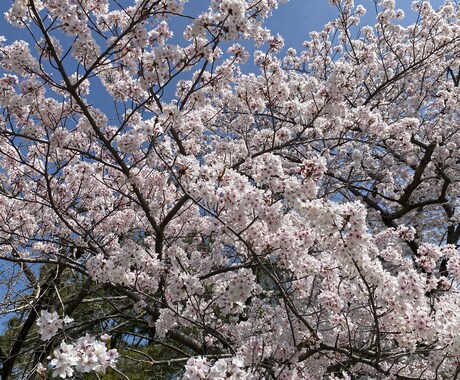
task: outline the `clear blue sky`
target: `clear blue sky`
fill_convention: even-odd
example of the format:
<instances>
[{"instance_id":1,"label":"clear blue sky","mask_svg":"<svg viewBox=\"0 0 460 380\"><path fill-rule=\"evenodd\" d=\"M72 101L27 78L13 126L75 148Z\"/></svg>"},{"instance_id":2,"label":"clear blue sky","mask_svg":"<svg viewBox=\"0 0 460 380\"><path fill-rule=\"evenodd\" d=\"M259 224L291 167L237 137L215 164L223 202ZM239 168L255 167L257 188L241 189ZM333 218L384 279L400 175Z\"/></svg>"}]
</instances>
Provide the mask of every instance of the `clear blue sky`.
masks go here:
<instances>
[{"instance_id":1,"label":"clear blue sky","mask_svg":"<svg viewBox=\"0 0 460 380\"><path fill-rule=\"evenodd\" d=\"M329 0L290 0L285 4L281 4L278 10L274 13L272 18L268 20L267 25L275 35L277 33L284 37L286 46L289 47L300 48L303 41L308 40L308 34L312 31L319 31L323 29L324 24L333 19L337 16L337 9L329 5ZM367 13L363 20L367 24L375 25L375 9L374 0L355 0L355 5L361 4L367 9ZM406 14L406 18L407 25L415 21L414 16L410 10L412 0L396 0L396 6L404 10ZM442 0L431 0L430 2L435 9L445 2Z\"/></svg>"},{"instance_id":2,"label":"clear blue sky","mask_svg":"<svg viewBox=\"0 0 460 380\"><path fill-rule=\"evenodd\" d=\"M286 46L291 46L299 48L304 40L308 39L308 33L312 31L318 31L322 29L323 25L332 19L337 15L336 9L330 6L328 0L290 0L288 3L280 5L279 9L275 12L272 18L268 20L267 25L275 34L278 33L285 38ZM17 28L13 29L3 20L0 19L0 33L6 36L10 41L21 36ZM360 3L364 5L368 11L368 13L365 18L366 23L374 24L374 0L355 0L356 4ZM397 0L397 5L406 11L406 16L409 16L409 10L412 0ZM12 0L0 0L0 13L2 14L8 9L11 4ZM189 0L189 8L198 7L194 4L200 4L201 9L207 1L201 0ZM431 0L431 4L436 8L444 2L441 0ZM131 1L124 0L127 4ZM410 23L410 16L407 22Z\"/></svg>"}]
</instances>

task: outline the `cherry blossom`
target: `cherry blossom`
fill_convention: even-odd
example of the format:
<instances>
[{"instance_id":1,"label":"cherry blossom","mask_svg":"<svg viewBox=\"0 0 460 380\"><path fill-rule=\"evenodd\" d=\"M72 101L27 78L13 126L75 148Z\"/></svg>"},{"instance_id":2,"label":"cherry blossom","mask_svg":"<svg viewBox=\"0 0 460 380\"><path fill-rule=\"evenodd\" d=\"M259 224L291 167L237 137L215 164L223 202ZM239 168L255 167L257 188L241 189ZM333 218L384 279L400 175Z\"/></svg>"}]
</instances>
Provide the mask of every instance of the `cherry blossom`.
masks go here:
<instances>
[{"instance_id":1,"label":"cherry blossom","mask_svg":"<svg viewBox=\"0 0 460 380\"><path fill-rule=\"evenodd\" d=\"M75 345L67 344L63 340L58 349L54 350L53 354L53 358L50 363L53 370L53 376L58 376L62 378L72 377L75 371L82 373L94 371L100 373L105 373L108 366L113 366L117 360L118 356L117 351L113 349L107 350L105 343L97 340L91 336L87 335L78 339Z\"/></svg>"},{"instance_id":2,"label":"cherry blossom","mask_svg":"<svg viewBox=\"0 0 460 380\"><path fill-rule=\"evenodd\" d=\"M58 331L58 330L62 328L64 322L60 319L58 314L55 312L50 313L46 310L42 310L40 318L38 318L36 323L38 326L40 331L40 335L42 340L48 340L54 336Z\"/></svg>"},{"instance_id":3,"label":"cherry blossom","mask_svg":"<svg viewBox=\"0 0 460 380\"><path fill-rule=\"evenodd\" d=\"M458 108L460 97L459 4L448 0L436 10L428 1L414 1L410 18L391 0L377 1L373 10L349 0L330 0L338 16L319 31L311 32L301 48L291 48L288 41L266 29L263 22L283 1L234 0L212 1L195 13L185 0L114 2L104 1L14 0L5 18L14 27L24 27L24 40L0 40L0 255L5 294L0 310L11 328L1 346L2 378L75 377L87 372L125 371L128 378L130 368L183 368L170 376L187 379L417 379L424 380L457 379L459 372L460 242L460 134ZM364 25L363 16L375 13L374 25Z\"/></svg>"}]
</instances>

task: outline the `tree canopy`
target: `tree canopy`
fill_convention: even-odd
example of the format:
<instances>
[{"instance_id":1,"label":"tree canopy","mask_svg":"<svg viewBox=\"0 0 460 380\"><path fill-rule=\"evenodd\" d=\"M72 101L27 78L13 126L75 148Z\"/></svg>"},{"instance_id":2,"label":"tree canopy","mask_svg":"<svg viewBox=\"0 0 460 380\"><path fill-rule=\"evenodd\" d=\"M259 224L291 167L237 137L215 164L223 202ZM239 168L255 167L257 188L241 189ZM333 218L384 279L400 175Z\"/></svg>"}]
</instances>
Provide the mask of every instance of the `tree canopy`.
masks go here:
<instances>
[{"instance_id":1,"label":"tree canopy","mask_svg":"<svg viewBox=\"0 0 460 380\"><path fill-rule=\"evenodd\" d=\"M460 7L448 0L437 10L427 1L412 2L416 22L410 25L394 0L376 0L374 26L359 23L367 10L351 0L330 0L338 15L322 31L309 34L301 51L284 47L283 37L272 35L263 23L282 0L211 0L199 12L184 0L13 0L6 21L23 30L24 39L0 42L0 255L3 331L0 341L1 379L41 379L55 377L81 379L319 379L455 380L460 374L460 251L460 113Z\"/></svg>"}]
</instances>

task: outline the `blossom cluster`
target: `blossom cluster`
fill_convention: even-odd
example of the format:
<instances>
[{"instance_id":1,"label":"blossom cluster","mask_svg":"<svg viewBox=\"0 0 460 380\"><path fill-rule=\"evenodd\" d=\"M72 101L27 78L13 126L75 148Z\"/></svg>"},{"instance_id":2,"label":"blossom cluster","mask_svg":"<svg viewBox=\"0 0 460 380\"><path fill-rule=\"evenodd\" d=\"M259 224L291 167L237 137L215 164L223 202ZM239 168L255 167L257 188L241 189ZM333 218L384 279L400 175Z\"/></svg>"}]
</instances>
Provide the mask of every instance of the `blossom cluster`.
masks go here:
<instances>
[{"instance_id":1,"label":"blossom cluster","mask_svg":"<svg viewBox=\"0 0 460 380\"><path fill-rule=\"evenodd\" d=\"M68 344L62 341L58 347L54 350L50 364L53 370L52 375L54 377L58 376L62 378L72 377L75 372L82 373L93 372L100 373L104 373L108 367L115 365L119 355L116 349L107 349L106 342L98 340L94 337L87 334L79 339L74 343Z\"/></svg>"},{"instance_id":2,"label":"blossom cluster","mask_svg":"<svg viewBox=\"0 0 460 380\"><path fill-rule=\"evenodd\" d=\"M46 310L41 310L40 315L36 322L36 323L39 328L40 338L45 341L49 340L54 337L63 326L65 324L70 324L74 320L66 315L62 320L59 316L55 311L51 313Z\"/></svg>"},{"instance_id":3,"label":"blossom cluster","mask_svg":"<svg viewBox=\"0 0 460 380\"><path fill-rule=\"evenodd\" d=\"M119 356L116 349L107 349L107 341L110 341L110 336L103 334L100 341L94 337L87 334L83 337L78 338L75 343L68 343L61 341L59 347L54 350L50 363L51 368L53 369L52 376L54 377L58 376L62 378L72 377L75 371L82 373L93 372L104 373L109 366L114 366ZM60 318L57 312L50 312L46 310L42 310L36 323L39 328L40 339L47 341L53 338L64 325L72 323L73 319L67 316ZM41 372L46 371L46 367L40 366Z\"/></svg>"},{"instance_id":4,"label":"blossom cluster","mask_svg":"<svg viewBox=\"0 0 460 380\"><path fill-rule=\"evenodd\" d=\"M189 359L185 367L185 373L182 378L184 380L207 379L205 380L250 380L255 378L253 374L246 371L243 360L240 357L236 356L229 359L218 359L213 363L202 357L194 357Z\"/></svg>"}]
</instances>

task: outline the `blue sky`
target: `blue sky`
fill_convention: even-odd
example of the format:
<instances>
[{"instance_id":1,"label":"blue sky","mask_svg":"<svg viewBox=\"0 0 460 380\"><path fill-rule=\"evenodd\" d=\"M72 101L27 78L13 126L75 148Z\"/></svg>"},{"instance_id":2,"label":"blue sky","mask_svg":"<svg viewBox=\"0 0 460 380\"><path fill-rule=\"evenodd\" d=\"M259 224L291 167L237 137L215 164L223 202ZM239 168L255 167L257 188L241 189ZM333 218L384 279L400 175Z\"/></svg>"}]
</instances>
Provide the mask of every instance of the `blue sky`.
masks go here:
<instances>
[{"instance_id":1,"label":"blue sky","mask_svg":"<svg viewBox=\"0 0 460 380\"><path fill-rule=\"evenodd\" d=\"M328 0L290 0L288 3L280 5L279 9L275 11L273 17L268 20L267 25L275 34L278 33L285 38L286 46L291 46L299 49L304 40L308 39L308 33L312 31L317 31L321 30L324 24L336 17L337 13L336 9L330 6ZM0 20L0 34L4 34L10 40L21 35L17 28L13 29L3 20ZM361 3L368 9L368 13L365 18L365 22L373 24L374 22L373 16L375 15L374 6L374 0L355 0L356 4ZM410 0L397 0L397 6L403 8L406 12L410 23L410 16L408 11L412 1ZM2 14L8 9L11 4L12 0L0 0L0 13ZM201 9L206 1L200 0L189 0L189 7L198 7L194 4L200 4ZM436 8L444 2L441 0L431 0L431 4ZM127 4L130 1L125 0Z\"/></svg>"},{"instance_id":2,"label":"blue sky","mask_svg":"<svg viewBox=\"0 0 460 380\"><path fill-rule=\"evenodd\" d=\"M267 24L274 34L278 33L284 37L286 46L289 47L300 48L303 41L308 40L308 34L312 31L319 31L323 29L323 25L337 16L337 9L329 5L329 0L290 0L287 4L282 4L274 13L272 18L267 21ZM363 20L367 24L375 25L375 9L374 0L355 0L356 5L361 4L367 9L367 13ZM409 24L415 21L415 15L410 10L412 0L396 0L396 6L404 10L406 14L406 22ZM442 0L431 0L430 2L435 9L445 2Z\"/></svg>"}]
</instances>

